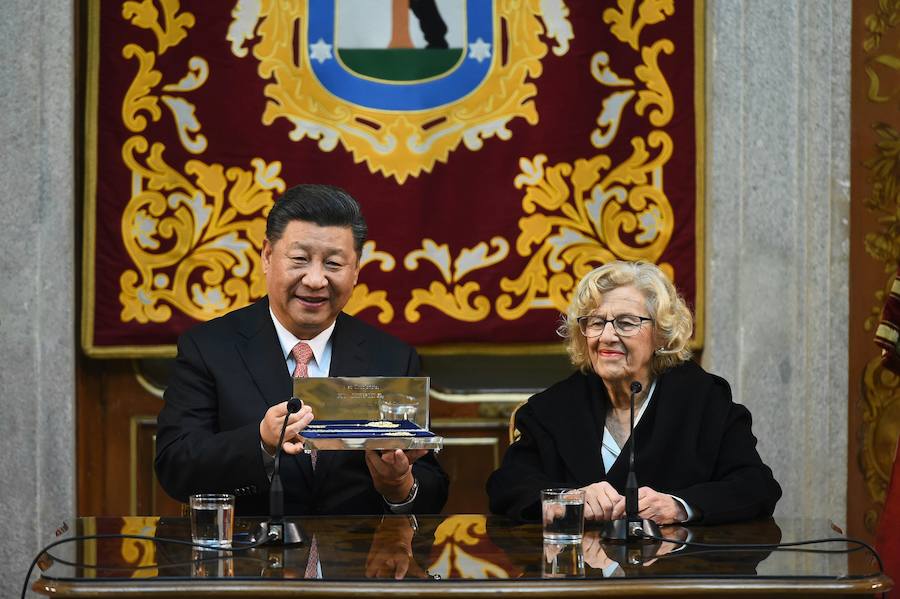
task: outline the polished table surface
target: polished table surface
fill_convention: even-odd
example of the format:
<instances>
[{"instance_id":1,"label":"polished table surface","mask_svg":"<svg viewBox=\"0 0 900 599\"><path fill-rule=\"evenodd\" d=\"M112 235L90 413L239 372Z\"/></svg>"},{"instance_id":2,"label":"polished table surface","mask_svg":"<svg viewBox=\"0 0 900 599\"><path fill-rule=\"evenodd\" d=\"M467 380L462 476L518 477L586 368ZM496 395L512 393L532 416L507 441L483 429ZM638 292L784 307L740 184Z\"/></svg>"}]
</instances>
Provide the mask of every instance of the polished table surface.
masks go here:
<instances>
[{"instance_id":1,"label":"polished table surface","mask_svg":"<svg viewBox=\"0 0 900 599\"><path fill-rule=\"evenodd\" d=\"M881 573L871 551L864 548L848 553L817 553L808 549L855 549L843 541L796 550L706 548L668 543L632 547L603 542L597 530L588 529L582 543L571 548L544 544L539 524L518 525L499 517L476 515L444 516L383 516L294 518L306 541L301 546L239 549L250 542L259 519L237 519L234 551L207 551L167 540L190 541L190 525L186 518L127 517L119 518L81 517L62 526L56 539L115 534L144 535L153 539L81 539L52 548L40 561L41 575L31 588L42 594L58 596L241 596L446 595L487 596L499 593L550 596L717 594L797 595L874 593L889 590L892 581ZM839 530L823 520L771 519L724 526L663 527L662 534L671 539L720 544L772 544L820 538L841 538ZM310 544L314 540L319 559L310 563ZM559 571L568 567L573 571L568 578Z\"/></svg>"}]
</instances>

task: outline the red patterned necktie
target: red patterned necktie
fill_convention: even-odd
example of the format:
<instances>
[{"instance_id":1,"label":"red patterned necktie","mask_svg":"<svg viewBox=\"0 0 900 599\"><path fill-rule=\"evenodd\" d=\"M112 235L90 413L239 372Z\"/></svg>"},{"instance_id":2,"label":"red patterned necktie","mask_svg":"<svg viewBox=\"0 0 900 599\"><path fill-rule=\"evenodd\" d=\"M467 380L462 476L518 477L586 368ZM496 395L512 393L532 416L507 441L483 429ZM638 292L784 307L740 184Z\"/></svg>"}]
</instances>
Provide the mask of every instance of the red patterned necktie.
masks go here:
<instances>
[{"instance_id":1,"label":"red patterned necktie","mask_svg":"<svg viewBox=\"0 0 900 599\"><path fill-rule=\"evenodd\" d=\"M293 377L305 378L308 377L308 365L313 355L311 347L306 343L301 341L296 344L292 350L292 354L296 362ZM317 539L313 536L310 547L310 553L304 575L305 578L316 578L318 570L318 560ZM317 453L314 449L310 454L311 462L313 470L315 470L317 458Z\"/></svg>"},{"instance_id":2,"label":"red patterned necktie","mask_svg":"<svg viewBox=\"0 0 900 599\"><path fill-rule=\"evenodd\" d=\"M313 356L312 348L307 343L300 341L292 348L291 352L296 362L293 374L294 378L308 378L308 365ZM317 454L314 449L310 454L311 461L313 470L315 470L317 458Z\"/></svg>"},{"instance_id":3,"label":"red patterned necktie","mask_svg":"<svg viewBox=\"0 0 900 599\"><path fill-rule=\"evenodd\" d=\"M293 376L299 378L308 378L308 365L313 356L312 348L307 343L300 341L292 348L291 352L296 362L296 365L294 369Z\"/></svg>"}]
</instances>

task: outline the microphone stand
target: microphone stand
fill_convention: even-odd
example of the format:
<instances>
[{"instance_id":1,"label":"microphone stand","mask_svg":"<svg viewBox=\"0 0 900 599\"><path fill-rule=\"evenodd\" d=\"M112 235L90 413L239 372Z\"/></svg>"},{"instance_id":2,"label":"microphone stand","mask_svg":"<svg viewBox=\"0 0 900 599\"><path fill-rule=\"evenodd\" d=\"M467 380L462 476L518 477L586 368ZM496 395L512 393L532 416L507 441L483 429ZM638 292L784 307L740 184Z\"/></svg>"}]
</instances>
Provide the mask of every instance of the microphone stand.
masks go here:
<instances>
[{"instance_id":1,"label":"microphone stand","mask_svg":"<svg viewBox=\"0 0 900 599\"><path fill-rule=\"evenodd\" d=\"M635 450L636 444L634 418L635 396L641 392L642 386L640 382L635 381L631 383L630 408L630 441L629 470L626 481L626 489L625 493L626 503L625 517L604 523L602 538L607 541L623 543L641 542L646 543L658 543L647 538L643 535L661 536L659 527L653 520L640 518L638 514L638 485L635 470Z\"/></svg>"},{"instance_id":2,"label":"microphone stand","mask_svg":"<svg viewBox=\"0 0 900 599\"><path fill-rule=\"evenodd\" d=\"M253 542L269 537L271 539L265 544L280 545L293 545L302 544L303 538L296 524L284 520L284 498L283 487L280 475L280 461L286 428L290 414L298 412L302 407L302 401L296 397L292 397L287 403L287 411L281 429L275 456L273 473L270 486L270 517L265 521L259 524L253 536Z\"/></svg>"}]
</instances>

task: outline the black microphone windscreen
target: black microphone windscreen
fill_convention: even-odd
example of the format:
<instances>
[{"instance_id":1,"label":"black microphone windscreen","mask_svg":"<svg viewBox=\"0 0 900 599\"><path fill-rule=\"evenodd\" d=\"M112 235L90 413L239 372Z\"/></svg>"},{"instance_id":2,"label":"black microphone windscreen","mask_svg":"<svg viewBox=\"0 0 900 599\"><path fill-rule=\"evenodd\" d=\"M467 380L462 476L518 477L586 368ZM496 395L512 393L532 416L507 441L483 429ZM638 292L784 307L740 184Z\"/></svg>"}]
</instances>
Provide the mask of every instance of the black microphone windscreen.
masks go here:
<instances>
[{"instance_id":1,"label":"black microphone windscreen","mask_svg":"<svg viewBox=\"0 0 900 599\"><path fill-rule=\"evenodd\" d=\"M303 405L303 401L296 397L291 397L287 403L287 409L289 413L294 413L299 412Z\"/></svg>"},{"instance_id":2,"label":"black microphone windscreen","mask_svg":"<svg viewBox=\"0 0 900 599\"><path fill-rule=\"evenodd\" d=\"M635 394L640 393L642 389L642 387L641 383L637 381L633 381L630 386L631 390L632 393Z\"/></svg>"}]
</instances>

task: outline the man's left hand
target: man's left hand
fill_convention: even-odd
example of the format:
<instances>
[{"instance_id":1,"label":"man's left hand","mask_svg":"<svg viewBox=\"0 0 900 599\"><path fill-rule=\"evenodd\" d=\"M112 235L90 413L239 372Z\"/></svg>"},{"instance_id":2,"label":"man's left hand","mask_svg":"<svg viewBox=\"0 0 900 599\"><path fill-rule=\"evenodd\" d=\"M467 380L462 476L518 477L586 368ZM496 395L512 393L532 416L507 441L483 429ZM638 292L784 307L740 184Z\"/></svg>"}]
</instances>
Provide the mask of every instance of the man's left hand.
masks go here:
<instances>
[{"instance_id":1,"label":"man's left hand","mask_svg":"<svg viewBox=\"0 0 900 599\"><path fill-rule=\"evenodd\" d=\"M683 522L687 518L687 514L681 504L670 495L664 493L660 493L649 487L640 487L638 493L638 515L642 518L652 520L660 525L679 523Z\"/></svg>"},{"instance_id":2,"label":"man's left hand","mask_svg":"<svg viewBox=\"0 0 900 599\"><path fill-rule=\"evenodd\" d=\"M366 463L371 475L375 489L387 500L392 503L401 503L407 498L413 485L412 464L427 453L427 450L411 450L405 451L397 449L380 452L373 450L366 450L365 455Z\"/></svg>"}]
</instances>

